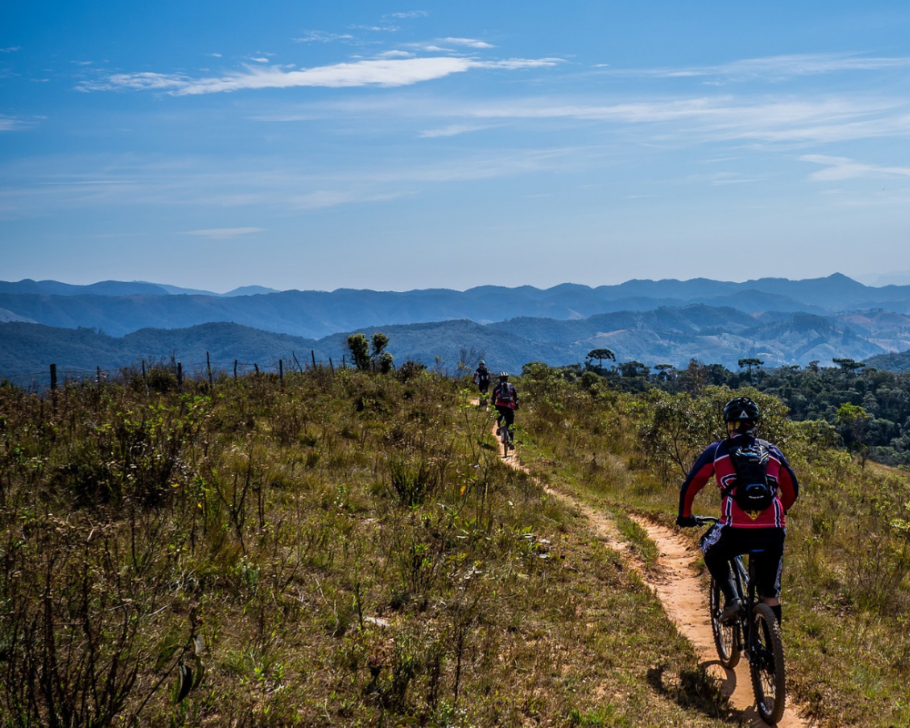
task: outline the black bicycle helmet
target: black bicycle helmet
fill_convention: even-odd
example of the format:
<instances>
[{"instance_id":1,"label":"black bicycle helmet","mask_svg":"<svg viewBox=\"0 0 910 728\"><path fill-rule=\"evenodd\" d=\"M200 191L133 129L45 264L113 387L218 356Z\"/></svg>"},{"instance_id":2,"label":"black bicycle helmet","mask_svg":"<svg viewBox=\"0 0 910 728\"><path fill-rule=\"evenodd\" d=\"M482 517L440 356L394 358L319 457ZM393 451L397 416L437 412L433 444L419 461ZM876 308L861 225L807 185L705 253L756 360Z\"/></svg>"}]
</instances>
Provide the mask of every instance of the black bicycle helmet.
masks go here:
<instances>
[{"instance_id":1,"label":"black bicycle helmet","mask_svg":"<svg viewBox=\"0 0 910 728\"><path fill-rule=\"evenodd\" d=\"M508 379L509 375L507 372L503 371L498 375L500 380L502 381L506 381Z\"/></svg>"},{"instance_id":2,"label":"black bicycle helmet","mask_svg":"<svg viewBox=\"0 0 910 728\"><path fill-rule=\"evenodd\" d=\"M751 399L747 397L737 397L727 402L724 407L723 416L725 422L749 421L754 423L760 419L760 412L757 404Z\"/></svg>"}]
</instances>

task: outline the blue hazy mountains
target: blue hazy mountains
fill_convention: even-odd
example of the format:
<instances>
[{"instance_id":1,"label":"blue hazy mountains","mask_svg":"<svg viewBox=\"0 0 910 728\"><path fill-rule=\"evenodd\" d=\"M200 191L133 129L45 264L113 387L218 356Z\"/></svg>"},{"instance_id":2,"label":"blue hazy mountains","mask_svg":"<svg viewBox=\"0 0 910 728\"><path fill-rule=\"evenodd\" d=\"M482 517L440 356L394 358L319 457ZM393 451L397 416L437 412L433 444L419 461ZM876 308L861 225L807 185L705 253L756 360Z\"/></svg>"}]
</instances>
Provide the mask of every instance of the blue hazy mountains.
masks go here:
<instances>
[{"instance_id":1,"label":"blue hazy mountains","mask_svg":"<svg viewBox=\"0 0 910 728\"><path fill-rule=\"evenodd\" d=\"M707 280L633 280L619 285L594 287L565 284L548 289L485 286L462 291L439 289L390 292L359 290L273 292L254 286L221 295L153 283L108 281L81 287L52 281L0 282L0 325L0 374L43 369L50 361L73 368L111 368L134 361L176 355L190 361L218 351L218 360L267 361L313 350L318 358L340 360L347 332L383 330L393 338L389 348L399 361L409 358L455 366L462 348L483 351L497 368L518 369L526 361L541 360L555 365L581 361L591 348L610 347L620 359L683 366L691 358L735 367L737 359L758 356L770 365L827 362L837 356L857 359L910 349L910 286L869 287L840 274L808 280L762 279L740 283Z\"/></svg>"}]
</instances>

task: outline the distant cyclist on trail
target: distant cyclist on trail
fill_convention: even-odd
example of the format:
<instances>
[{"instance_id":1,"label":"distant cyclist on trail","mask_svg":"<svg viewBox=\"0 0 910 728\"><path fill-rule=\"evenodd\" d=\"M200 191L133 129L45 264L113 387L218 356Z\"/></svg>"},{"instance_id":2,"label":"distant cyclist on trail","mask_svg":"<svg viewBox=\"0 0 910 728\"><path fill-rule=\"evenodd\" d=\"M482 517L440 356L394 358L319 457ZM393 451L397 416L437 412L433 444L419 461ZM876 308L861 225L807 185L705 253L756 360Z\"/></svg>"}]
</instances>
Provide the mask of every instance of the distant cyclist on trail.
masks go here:
<instances>
[{"instance_id":1,"label":"distant cyclist on trail","mask_svg":"<svg viewBox=\"0 0 910 728\"><path fill-rule=\"evenodd\" d=\"M479 403L481 407L486 406L486 396L491 382L492 376L490 372L487 368L485 362L481 360L473 376L473 382L477 384L479 388Z\"/></svg>"},{"instance_id":2,"label":"distant cyclist on trail","mask_svg":"<svg viewBox=\"0 0 910 728\"><path fill-rule=\"evenodd\" d=\"M798 497L798 484L795 474L776 445L754 437L760 414L757 404L748 397L736 397L725 405L723 415L728 434L727 439L712 443L699 456L681 487L676 525L680 527L693 527L697 525L692 513L692 504L695 497L713 475L721 492L721 519L700 540L706 566L723 592L726 603L720 620L727 622L734 620L742 608L731 579L729 561L736 556L761 549L754 557L757 567L757 592L781 623L780 589L785 533L785 515Z\"/></svg>"},{"instance_id":3,"label":"distant cyclist on trail","mask_svg":"<svg viewBox=\"0 0 910 728\"><path fill-rule=\"evenodd\" d=\"M501 430L504 421L504 426L508 428L511 433L514 422L514 413L519 407L518 395L514 385L508 382L508 372L501 372L499 375L499 381L494 388L492 394L492 402L498 411L497 424L497 434L501 434Z\"/></svg>"}]
</instances>

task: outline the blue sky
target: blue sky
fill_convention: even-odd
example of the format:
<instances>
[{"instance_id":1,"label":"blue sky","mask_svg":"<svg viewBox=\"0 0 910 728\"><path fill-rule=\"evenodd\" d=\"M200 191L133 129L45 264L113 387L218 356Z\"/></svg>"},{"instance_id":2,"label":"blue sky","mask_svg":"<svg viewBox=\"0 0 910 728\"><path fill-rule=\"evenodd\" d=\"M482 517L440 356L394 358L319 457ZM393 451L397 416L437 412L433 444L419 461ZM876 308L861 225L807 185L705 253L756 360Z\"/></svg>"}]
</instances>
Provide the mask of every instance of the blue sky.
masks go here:
<instances>
[{"instance_id":1,"label":"blue sky","mask_svg":"<svg viewBox=\"0 0 910 728\"><path fill-rule=\"evenodd\" d=\"M0 8L0 280L51 278L79 284L106 279L147 280L221 291L250 283L285 289L469 287L484 284L549 286L568 281L598 286L634 278L806 278L840 272L865 281L910 270L910 2L511 2L194 2L4 2Z\"/></svg>"}]
</instances>

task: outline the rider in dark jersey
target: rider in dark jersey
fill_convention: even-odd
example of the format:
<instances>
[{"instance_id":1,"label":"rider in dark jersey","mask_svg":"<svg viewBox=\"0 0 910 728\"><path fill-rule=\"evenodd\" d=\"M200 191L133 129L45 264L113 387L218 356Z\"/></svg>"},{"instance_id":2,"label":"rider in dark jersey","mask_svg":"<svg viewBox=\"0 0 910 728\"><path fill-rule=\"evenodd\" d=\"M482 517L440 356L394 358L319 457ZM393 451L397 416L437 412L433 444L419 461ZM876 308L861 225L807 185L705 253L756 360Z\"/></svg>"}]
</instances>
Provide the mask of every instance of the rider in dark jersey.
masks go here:
<instances>
[{"instance_id":1,"label":"rider in dark jersey","mask_svg":"<svg viewBox=\"0 0 910 728\"><path fill-rule=\"evenodd\" d=\"M492 377L483 360L481 360L473 376L473 382L477 384L479 388L479 403L482 408L486 405L486 397L491 381Z\"/></svg>"},{"instance_id":2,"label":"rider in dark jersey","mask_svg":"<svg viewBox=\"0 0 910 728\"><path fill-rule=\"evenodd\" d=\"M497 423L499 433L504 421L504 426L508 428L511 433L514 422L514 413L518 408L519 404L517 392L514 386L508 382L508 372L501 372L499 375L499 381L493 390L492 397L492 401L498 412Z\"/></svg>"},{"instance_id":3,"label":"rider in dark jersey","mask_svg":"<svg viewBox=\"0 0 910 728\"><path fill-rule=\"evenodd\" d=\"M757 580L757 590L763 601L769 605L780 623L781 618L780 589L785 533L785 515L798 497L798 480L782 453L775 445L757 439L754 433L760 415L757 403L746 397L738 397L725 404L724 416L729 438L711 444L699 456L681 487L677 520L678 527L693 527L697 525L692 514L692 504L695 497L713 475L721 494L721 520L702 537L701 544L706 566L723 591L725 602L722 621L731 621L742 608L731 580L729 561L736 556L756 550ZM740 504L742 500L737 493L737 463L742 462L741 451L752 457L761 452L766 483L770 492L769 504L760 510L746 510Z\"/></svg>"}]
</instances>

